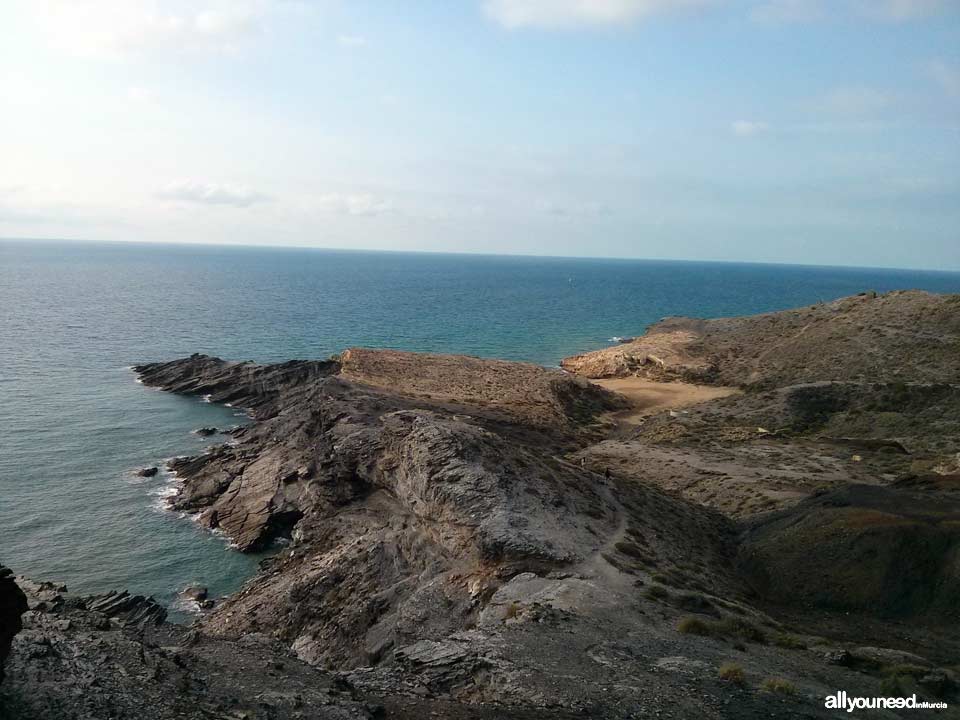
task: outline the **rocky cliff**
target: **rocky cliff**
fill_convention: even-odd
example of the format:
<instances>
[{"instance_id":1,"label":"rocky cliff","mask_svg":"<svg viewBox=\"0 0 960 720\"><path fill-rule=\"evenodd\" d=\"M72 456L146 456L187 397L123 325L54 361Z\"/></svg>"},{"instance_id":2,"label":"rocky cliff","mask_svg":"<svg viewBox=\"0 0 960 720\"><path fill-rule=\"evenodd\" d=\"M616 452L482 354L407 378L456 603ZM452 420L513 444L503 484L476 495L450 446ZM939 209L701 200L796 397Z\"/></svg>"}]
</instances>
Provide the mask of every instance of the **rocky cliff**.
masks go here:
<instances>
[{"instance_id":1,"label":"rocky cliff","mask_svg":"<svg viewBox=\"0 0 960 720\"><path fill-rule=\"evenodd\" d=\"M33 602L9 662L8 703L30 717L453 717L739 718L828 717L822 698L840 688L864 696L917 692L923 698L956 701L960 635L956 613L960 428L956 343L960 303L952 297L899 293L850 298L821 306L754 318L666 322L633 343L564 361L566 368L588 375L626 375L744 385L749 391L661 412L636 413L632 401L573 374L520 363L353 348L330 360L263 365L198 356L135 368L145 384L247 409L253 421L201 455L172 461L180 486L171 506L228 535L240 551L274 548L254 579L187 629L164 623L150 600L122 595L73 599L61 593ZM56 677L69 679L85 701L72 709Z\"/></svg>"},{"instance_id":2,"label":"rocky cliff","mask_svg":"<svg viewBox=\"0 0 960 720\"><path fill-rule=\"evenodd\" d=\"M27 604L25 596L15 581L11 570L0 565L0 683L4 677L4 664L9 654L14 637L22 628L21 616L27 609Z\"/></svg>"}]
</instances>

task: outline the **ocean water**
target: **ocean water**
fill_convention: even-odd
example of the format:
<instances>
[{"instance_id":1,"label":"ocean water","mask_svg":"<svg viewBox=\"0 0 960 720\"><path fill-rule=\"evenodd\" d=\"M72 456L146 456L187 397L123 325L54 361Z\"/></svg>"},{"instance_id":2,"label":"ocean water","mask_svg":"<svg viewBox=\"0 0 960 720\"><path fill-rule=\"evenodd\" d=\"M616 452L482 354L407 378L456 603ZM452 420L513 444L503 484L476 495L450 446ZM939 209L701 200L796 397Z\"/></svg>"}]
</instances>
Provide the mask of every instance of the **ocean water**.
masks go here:
<instances>
[{"instance_id":1,"label":"ocean water","mask_svg":"<svg viewBox=\"0 0 960 720\"><path fill-rule=\"evenodd\" d=\"M245 421L232 410L148 389L136 383L129 365L203 352L239 360L275 361L293 358L322 358L353 345L459 353L528 361L554 367L565 355L608 345L610 337L634 335L665 315L727 316L790 308L867 290L918 289L960 293L960 274L863 269L613 260L380 253L312 250L0 241L0 561L23 575L66 582L72 591L97 592L124 587L174 605L178 589L200 582L219 595L236 589L255 570L258 558L233 552L222 538L163 508L163 495L171 493L170 477L136 478L135 469L178 455L196 453L216 439L201 439L189 431L203 425L223 427Z\"/></svg>"}]
</instances>

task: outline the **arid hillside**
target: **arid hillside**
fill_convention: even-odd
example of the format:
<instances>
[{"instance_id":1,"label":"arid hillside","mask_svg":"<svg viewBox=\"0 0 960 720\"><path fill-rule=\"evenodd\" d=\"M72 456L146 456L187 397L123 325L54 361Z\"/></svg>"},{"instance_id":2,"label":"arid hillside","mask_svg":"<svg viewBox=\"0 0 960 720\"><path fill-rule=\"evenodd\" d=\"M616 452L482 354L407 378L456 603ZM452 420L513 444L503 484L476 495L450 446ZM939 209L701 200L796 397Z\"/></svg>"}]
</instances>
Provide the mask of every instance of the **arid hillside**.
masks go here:
<instances>
[{"instance_id":1,"label":"arid hillside","mask_svg":"<svg viewBox=\"0 0 960 720\"><path fill-rule=\"evenodd\" d=\"M902 291L880 295L869 293L798 309L745 317L702 320L687 318L666 318L630 343L567 358L561 365L574 374L594 378L638 376L661 380L681 380L719 385L776 387L807 382L858 380L874 382L898 382L953 383L960 377L960 295L936 295L919 291Z\"/></svg>"}]
</instances>

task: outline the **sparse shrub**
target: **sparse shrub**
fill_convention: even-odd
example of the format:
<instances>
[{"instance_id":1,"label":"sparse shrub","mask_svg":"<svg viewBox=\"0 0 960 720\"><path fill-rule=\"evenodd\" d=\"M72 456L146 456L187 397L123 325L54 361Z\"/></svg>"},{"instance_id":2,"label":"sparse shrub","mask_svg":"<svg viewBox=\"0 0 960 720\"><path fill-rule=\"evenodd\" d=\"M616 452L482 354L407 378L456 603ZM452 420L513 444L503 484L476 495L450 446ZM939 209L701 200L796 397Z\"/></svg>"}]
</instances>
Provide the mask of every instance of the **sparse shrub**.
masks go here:
<instances>
[{"instance_id":1,"label":"sparse shrub","mask_svg":"<svg viewBox=\"0 0 960 720\"><path fill-rule=\"evenodd\" d=\"M686 616L678 622L678 631L687 634L718 637L738 638L757 643L766 643L766 635L761 628L742 618L732 618L728 617L721 620L714 621L693 616Z\"/></svg>"},{"instance_id":2,"label":"sparse shrub","mask_svg":"<svg viewBox=\"0 0 960 720\"><path fill-rule=\"evenodd\" d=\"M796 693L796 687L793 683L783 678L772 677L766 679L762 682L760 687L762 691L786 695L792 695Z\"/></svg>"},{"instance_id":3,"label":"sparse shrub","mask_svg":"<svg viewBox=\"0 0 960 720\"><path fill-rule=\"evenodd\" d=\"M728 617L718 622L716 630L717 634L738 637L748 641L759 643L765 643L767 640L765 632L761 628L747 620L742 618L732 618Z\"/></svg>"},{"instance_id":4,"label":"sparse shrub","mask_svg":"<svg viewBox=\"0 0 960 720\"><path fill-rule=\"evenodd\" d=\"M807 649L807 644L802 639L792 635L786 634L779 634L774 637L772 643L778 647L790 649Z\"/></svg>"},{"instance_id":5,"label":"sparse shrub","mask_svg":"<svg viewBox=\"0 0 960 720\"><path fill-rule=\"evenodd\" d=\"M680 633L707 636L714 634L712 624L693 616L684 616L678 623L677 629Z\"/></svg>"},{"instance_id":6,"label":"sparse shrub","mask_svg":"<svg viewBox=\"0 0 960 720\"><path fill-rule=\"evenodd\" d=\"M651 585L645 592L646 597L653 600L664 600L670 597L669 591L661 585Z\"/></svg>"},{"instance_id":7,"label":"sparse shrub","mask_svg":"<svg viewBox=\"0 0 960 720\"><path fill-rule=\"evenodd\" d=\"M505 619L511 619L516 618L519 614L521 609L521 605L517 602L513 602L507 606L505 614Z\"/></svg>"},{"instance_id":8,"label":"sparse shrub","mask_svg":"<svg viewBox=\"0 0 960 720\"><path fill-rule=\"evenodd\" d=\"M745 684L745 675L743 669L738 663L728 662L721 665L718 672L720 678L725 681L741 686Z\"/></svg>"}]
</instances>

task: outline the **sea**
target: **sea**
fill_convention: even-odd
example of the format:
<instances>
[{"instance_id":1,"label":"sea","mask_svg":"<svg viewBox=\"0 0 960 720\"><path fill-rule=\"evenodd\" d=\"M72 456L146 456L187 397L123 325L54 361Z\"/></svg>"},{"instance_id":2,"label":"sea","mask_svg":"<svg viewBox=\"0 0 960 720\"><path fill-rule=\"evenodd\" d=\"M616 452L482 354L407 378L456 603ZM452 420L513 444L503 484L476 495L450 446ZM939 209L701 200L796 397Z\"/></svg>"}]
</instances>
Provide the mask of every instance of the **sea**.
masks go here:
<instances>
[{"instance_id":1,"label":"sea","mask_svg":"<svg viewBox=\"0 0 960 720\"><path fill-rule=\"evenodd\" d=\"M21 575L64 583L75 593L94 593L117 589L153 596L182 620L189 609L176 598L183 587L200 583L217 596L232 592L254 573L262 555L244 555L230 548L226 539L165 508L165 498L175 491L175 480L164 470L152 478L137 477L137 468L162 465L170 457L198 453L218 438L202 438L191 432L202 426L225 428L247 421L236 410L149 389L137 383L130 366L203 352L234 360L279 361L294 358L324 358L352 346L455 353L523 361L554 367L565 356L610 345L613 338L639 335L650 324L668 315L715 317L757 313L813 304L860 292L915 288L938 292L960 292L959 273L780 265L384 252L87 242L0 241L0 561Z\"/></svg>"}]
</instances>

